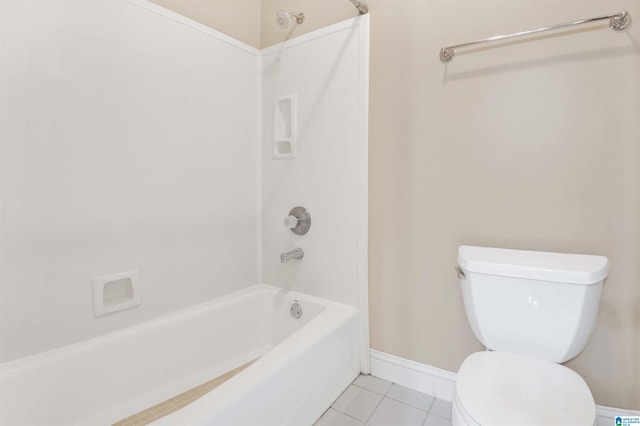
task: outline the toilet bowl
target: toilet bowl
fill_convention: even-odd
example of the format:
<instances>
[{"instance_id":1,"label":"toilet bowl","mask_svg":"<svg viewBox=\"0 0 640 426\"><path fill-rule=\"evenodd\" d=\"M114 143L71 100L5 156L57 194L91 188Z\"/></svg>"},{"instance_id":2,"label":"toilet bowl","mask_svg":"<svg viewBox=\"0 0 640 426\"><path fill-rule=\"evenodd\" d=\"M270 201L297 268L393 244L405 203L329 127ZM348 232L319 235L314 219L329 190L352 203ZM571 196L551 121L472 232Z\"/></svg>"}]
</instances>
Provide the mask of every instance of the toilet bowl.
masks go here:
<instances>
[{"instance_id":1,"label":"toilet bowl","mask_svg":"<svg viewBox=\"0 0 640 426\"><path fill-rule=\"evenodd\" d=\"M456 380L452 405L452 422L454 426L592 426L596 420L595 402L587 384L576 372L560 364L578 355L584 348L595 327L602 286L609 269L608 259L601 256L566 254L465 246L460 246L458 253L459 275L465 310L473 333L488 350L471 354L461 365Z\"/></svg>"},{"instance_id":2,"label":"toilet bowl","mask_svg":"<svg viewBox=\"0 0 640 426\"><path fill-rule=\"evenodd\" d=\"M548 425L577 426L593 425L596 419L595 402L587 385L579 375L567 367L526 355L507 352L487 352L474 353L465 360L458 373L452 406L452 421L454 426L535 426Z\"/></svg>"}]
</instances>

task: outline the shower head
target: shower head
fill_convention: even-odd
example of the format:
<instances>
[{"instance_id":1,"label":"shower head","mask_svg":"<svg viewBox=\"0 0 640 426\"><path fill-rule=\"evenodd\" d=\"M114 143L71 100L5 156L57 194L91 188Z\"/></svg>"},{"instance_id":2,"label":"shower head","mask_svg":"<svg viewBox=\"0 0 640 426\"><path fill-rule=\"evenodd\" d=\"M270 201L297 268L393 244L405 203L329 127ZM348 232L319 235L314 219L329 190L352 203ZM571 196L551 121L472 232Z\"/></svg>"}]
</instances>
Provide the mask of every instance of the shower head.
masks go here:
<instances>
[{"instance_id":1,"label":"shower head","mask_svg":"<svg viewBox=\"0 0 640 426\"><path fill-rule=\"evenodd\" d=\"M304 23L304 13L295 14L291 12L284 10L278 10L274 15L277 24L282 30L286 30L291 26L293 17L298 25Z\"/></svg>"},{"instance_id":2,"label":"shower head","mask_svg":"<svg viewBox=\"0 0 640 426\"><path fill-rule=\"evenodd\" d=\"M355 6L361 16L362 15L368 13L368 8L366 4L362 3L362 1L358 0L350 0L353 5Z\"/></svg>"}]
</instances>

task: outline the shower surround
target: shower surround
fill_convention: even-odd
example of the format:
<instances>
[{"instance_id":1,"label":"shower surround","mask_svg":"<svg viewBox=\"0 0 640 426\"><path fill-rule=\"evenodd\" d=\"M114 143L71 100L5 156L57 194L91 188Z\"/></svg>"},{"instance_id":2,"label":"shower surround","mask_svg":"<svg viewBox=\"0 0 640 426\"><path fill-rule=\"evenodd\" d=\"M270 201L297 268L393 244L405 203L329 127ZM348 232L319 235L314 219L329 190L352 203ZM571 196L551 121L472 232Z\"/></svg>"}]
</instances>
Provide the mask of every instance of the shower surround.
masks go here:
<instances>
[{"instance_id":1,"label":"shower surround","mask_svg":"<svg viewBox=\"0 0 640 426\"><path fill-rule=\"evenodd\" d=\"M291 425L312 424L359 373L357 308L264 285L258 285L170 315L97 338L2 365L2 386L0 424L8 425L110 425L252 361L256 361L234 377L192 403L160 420L158 424ZM288 308L294 301L302 305L303 317L294 320ZM312 389L307 386L309 382L315 383Z\"/></svg>"},{"instance_id":2,"label":"shower surround","mask_svg":"<svg viewBox=\"0 0 640 426\"><path fill-rule=\"evenodd\" d=\"M338 301L349 315L348 333L322 313L313 322L315 331L330 343L323 358L339 357L346 365L324 391L328 405L357 373L368 368L367 293L367 183L368 16L353 19L260 51L144 0L32 2L2 1L2 155L1 284L2 393L32 382L15 380L23 366L38 364L43 375L56 382L55 363L89 366L133 349L134 341L155 342L157 338L141 333L135 339L119 338L159 323L171 330L177 312L264 283L304 296L323 298L327 307ZM98 317L92 311L92 279L114 275L137 270L136 286L142 304ZM297 93L298 109L296 158L271 158L273 97ZM254 364L223 385L228 392L239 387L249 390L252 378L271 376L265 358L279 365L292 359L277 345ZM306 205L313 217L313 227L306 236L293 236L281 222L295 205ZM118 390L102 394L99 377L81 391L84 398L103 397L102 408L116 404ZM305 250L305 259L281 265L278 254L296 246ZM337 342L338 335L350 335L348 349ZM164 384L140 379L154 390L164 389ZM205 332L190 326L177 334ZM26 399L25 411L39 403ZM229 335L243 335L242 329L230 329ZM318 417L320 408L303 408ZM79 350L91 346L105 351Z\"/></svg>"}]
</instances>

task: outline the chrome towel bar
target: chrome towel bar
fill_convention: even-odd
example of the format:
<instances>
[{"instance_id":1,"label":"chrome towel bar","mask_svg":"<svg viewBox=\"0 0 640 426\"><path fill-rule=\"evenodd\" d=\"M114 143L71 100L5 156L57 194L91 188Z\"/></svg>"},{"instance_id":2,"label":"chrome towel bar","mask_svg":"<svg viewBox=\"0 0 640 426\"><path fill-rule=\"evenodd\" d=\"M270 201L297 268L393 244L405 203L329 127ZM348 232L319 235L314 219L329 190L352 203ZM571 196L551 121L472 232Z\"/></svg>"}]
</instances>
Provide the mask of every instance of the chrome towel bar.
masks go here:
<instances>
[{"instance_id":1,"label":"chrome towel bar","mask_svg":"<svg viewBox=\"0 0 640 426\"><path fill-rule=\"evenodd\" d=\"M580 20L553 25L506 35L500 35L470 42L441 48L439 56L442 62L448 62L452 60L455 55L455 49L481 44L509 39L543 32L556 30L575 26L603 20L609 20L609 27L617 32L625 29L631 24L631 18L627 11L622 11L615 14L587 19Z\"/></svg>"}]
</instances>

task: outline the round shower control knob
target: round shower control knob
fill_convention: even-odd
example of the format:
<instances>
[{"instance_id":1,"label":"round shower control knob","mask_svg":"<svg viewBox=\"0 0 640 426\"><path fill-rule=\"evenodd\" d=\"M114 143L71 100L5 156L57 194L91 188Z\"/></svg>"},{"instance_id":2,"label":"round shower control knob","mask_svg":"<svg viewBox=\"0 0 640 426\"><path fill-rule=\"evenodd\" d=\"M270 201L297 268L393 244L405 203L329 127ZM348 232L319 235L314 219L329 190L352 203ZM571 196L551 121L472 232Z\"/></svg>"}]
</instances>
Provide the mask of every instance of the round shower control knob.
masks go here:
<instances>
[{"instance_id":1,"label":"round shower control knob","mask_svg":"<svg viewBox=\"0 0 640 426\"><path fill-rule=\"evenodd\" d=\"M284 224L293 234L298 235L305 235L309 231L311 224L311 220L309 212L303 207L299 206L292 208L289 214L284 220Z\"/></svg>"},{"instance_id":2,"label":"round shower control knob","mask_svg":"<svg viewBox=\"0 0 640 426\"><path fill-rule=\"evenodd\" d=\"M298 218L292 215L288 215L284 220L284 223L287 228L291 229L295 228L298 224L299 221Z\"/></svg>"}]
</instances>

